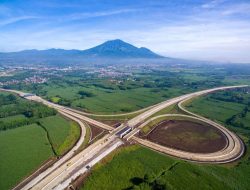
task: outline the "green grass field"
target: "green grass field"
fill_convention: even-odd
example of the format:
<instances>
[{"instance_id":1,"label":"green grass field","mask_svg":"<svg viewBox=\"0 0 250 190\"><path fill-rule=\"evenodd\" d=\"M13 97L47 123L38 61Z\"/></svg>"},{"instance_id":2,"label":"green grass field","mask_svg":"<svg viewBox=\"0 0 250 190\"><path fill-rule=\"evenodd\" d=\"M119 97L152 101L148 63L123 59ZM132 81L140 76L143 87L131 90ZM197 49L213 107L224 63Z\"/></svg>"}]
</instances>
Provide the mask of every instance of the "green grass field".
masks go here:
<instances>
[{"instance_id":1,"label":"green grass field","mask_svg":"<svg viewBox=\"0 0 250 190\"><path fill-rule=\"evenodd\" d=\"M45 127L48 132L53 146L57 154L57 155L61 155L71 147L72 147L80 135L80 132L78 126L73 122L68 122L66 119L59 115L55 115L57 116L52 116L44 118L40 120L40 124L44 127Z\"/></svg>"},{"instance_id":2,"label":"green grass field","mask_svg":"<svg viewBox=\"0 0 250 190\"><path fill-rule=\"evenodd\" d=\"M82 189L84 190L101 189L105 190L134 189L155 189L157 185L161 185L162 189L185 189L189 190L204 189L212 189L214 190L229 189L233 190L238 189L250 189L249 183L250 173L250 153L249 149L250 137L249 111L246 116L240 120L245 123L249 129L232 126L227 126L243 138L246 145L247 151L242 159L234 163L221 165L197 164L179 160L153 151L137 145L123 148L117 151L95 167L94 168L91 175L87 178ZM192 103L186 107L192 111L225 124L226 120L236 114L241 113L241 112L245 105L241 103L220 101L210 97L210 95L208 96L195 99ZM145 180L145 175L150 176L149 179ZM249 96L245 96L246 100Z\"/></svg>"},{"instance_id":3,"label":"green grass field","mask_svg":"<svg viewBox=\"0 0 250 190\"><path fill-rule=\"evenodd\" d=\"M29 174L33 171L44 162L44 161L53 156L53 152L52 151L44 130L40 127L33 123L32 125L21 127L14 129L0 132L0 182L1 180L0 187L1 190L5 190L9 189L19 181Z\"/></svg>"},{"instance_id":4,"label":"green grass field","mask_svg":"<svg viewBox=\"0 0 250 190\"><path fill-rule=\"evenodd\" d=\"M73 146L79 138L80 136L80 130L78 124L72 121L69 124L70 129L69 130L68 134L63 143L59 146L58 150L57 150L59 155L61 155L68 151L72 146L73 148Z\"/></svg>"}]
</instances>

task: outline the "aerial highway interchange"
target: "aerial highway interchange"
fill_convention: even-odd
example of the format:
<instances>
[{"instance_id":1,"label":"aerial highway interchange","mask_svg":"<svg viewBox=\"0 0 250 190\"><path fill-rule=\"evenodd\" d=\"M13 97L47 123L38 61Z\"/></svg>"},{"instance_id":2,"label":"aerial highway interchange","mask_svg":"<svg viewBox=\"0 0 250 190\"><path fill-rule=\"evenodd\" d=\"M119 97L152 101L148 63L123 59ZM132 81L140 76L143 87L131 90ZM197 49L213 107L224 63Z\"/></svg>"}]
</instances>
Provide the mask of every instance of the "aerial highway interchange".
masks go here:
<instances>
[{"instance_id":1,"label":"aerial highway interchange","mask_svg":"<svg viewBox=\"0 0 250 190\"><path fill-rule=\"evenodd\" d=\"M231 162L239 158L243 155L245 147L243 142L238 136L221 125L215 122L187 110L181 105L185 102L195 97L221 90L246 87L246 85L241 85L237 86L228 86L215 88L187 94L167 100L163 102L132 113L138 113L138 115L127 122L122 124L118 127L114 128L108 125L88 117L88 116L95 115L52 103L38 96L14 90L5 89L1 89L2 91L6 91L18 94L20 96L32 101L40 102L55 109L61 114L78 123L81 129L81 135L75 146L65 155L50 167L38 174L35 173L27 178L14 188L26 190L31 189L37 190L56 189L64 189L70 186L71 182L81 175L87 172L94 165L110 153L120 146L126 141L133 141L157 151L186 160L195 162L216 163L226 163ZM220 130L225 136L228 144L221 150L211 153L191 153L163 146L153 142L135 136L139 131L151 121L160 117L173 116L177 116L181 114L168 114L152 117L151 116L163 109L176 103L180 109L189 115L181 115L181 116L198 120L209 124ZM86 134L85 123L88 123L99 127L109 132L106 135L83 150L78 153L76 152L83 142Z\"/></svg>"}]
</instances>

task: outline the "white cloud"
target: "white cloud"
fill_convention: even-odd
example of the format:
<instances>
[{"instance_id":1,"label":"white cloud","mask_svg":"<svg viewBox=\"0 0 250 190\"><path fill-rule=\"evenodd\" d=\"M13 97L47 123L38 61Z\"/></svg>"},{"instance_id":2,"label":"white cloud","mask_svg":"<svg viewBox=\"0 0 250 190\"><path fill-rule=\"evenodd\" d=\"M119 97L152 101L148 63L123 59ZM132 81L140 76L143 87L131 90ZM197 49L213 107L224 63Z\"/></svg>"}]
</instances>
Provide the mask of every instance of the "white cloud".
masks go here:
<instances>
[{"instance_id":1,"label":"white cloud","mask_svg":"<svg viewBox=\"0 0 250 190\"><path fill-rule=\"evenodd\" d=\"M0 26L4 26L10 24L16 23L17 22L26 20L35 19L39 18L40 17L30 16L21 16L17 17L7 18L0 21Z\"/></svg>"},{"instance_id":2,"label":"white cloud","mask_svg":"<svg viewBox=\"0 0 250 190\"><path fill-rule=\"evenodd\" d=\"M242 62L246 62L250 63L250 59L249 55L250 49L250 23L242 21L217 21L217 23L212 22L205 24L194 23L190 21L189 23L184 23L174 24L170 26L154 27L150 29L118 30L104 29L100 30L94 29L89 29L75 30L72 28L58 28L51 30L46 30L33 33L31 31L28 37L26 31L17 34L19 35L6 33L5 36L0 36L3 44L10 44L13 46L9 46L10 50L32 49L33 48L44 49L53 47L57 48L74 49L86 49L110 39L120 38L138 46L143 46L151 49L166 56L172 57L192 59L203 60L221 61Z\"/></svg>"},{"instance_id":3,"label":"white cloud","mask_svg":"<svg viewBox=\"0 0 250 190\"><path fill-rule=\"evenodd\" d=\"M205 9L210 9L215 7L224 2L226 1L224 0L209 0L210 2L203 4L201 7Z\"/></svg>"},{"instance_id":4,"label":"white cloud","mask_svg":"<svg viewBox=\"0 0 250 190\"><path fill-rule=\"evenodd\" d=\"M250 27L249 23L231 22L222 22L218 23L211 23L206 25L192 24L187 25L183 26L165 27L155 32L155 37L151 36L151 34L146 34L147 43L149 47L159 52L161 52L169 56L180 57L185 58L209 60L220 61L231 61L246 62L250 63L250 59L249 55L250 49Z\"/></svg>"},{"instance_id":5,"label":"white cloud","mask_svg":"<svg viewBox=\"0 0 250 190\"><path fill-rule=\"evenodd\" d=\"M113 10L105 11L93 12L83 13L79 13L71 15L69 15L68 14L67 19L72 20L77 20L91 18L107 16L115 15L120 14L132 12L138 11L138 9L121 9L119 10Z\"/></svg>"},{"instance_id":6,"label":"white cloud","mask_svg":"<svg viewBox=\"0 0 250 190\"><path fill-rule=\"evenodd\" d=\"M222 14L225 15L242 14L250 14L250 3L240 3L242 4L238 4L225 8L226 9L222 11Z\"/></svg>"}]
</instances>

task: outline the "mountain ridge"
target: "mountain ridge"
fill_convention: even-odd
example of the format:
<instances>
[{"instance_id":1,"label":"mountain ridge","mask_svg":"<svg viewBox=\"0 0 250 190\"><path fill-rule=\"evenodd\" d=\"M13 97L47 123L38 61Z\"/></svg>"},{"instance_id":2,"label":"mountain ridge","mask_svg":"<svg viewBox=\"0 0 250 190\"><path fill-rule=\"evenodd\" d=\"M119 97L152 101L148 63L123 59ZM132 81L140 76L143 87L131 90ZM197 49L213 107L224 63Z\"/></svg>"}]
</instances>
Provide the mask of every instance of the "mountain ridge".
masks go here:
<instances>
[{"instance_id":1,"label":"mountain ridge","mask_svg":"<svg viewBox=\"0 0 250 190\"><path fill-rule=\"evenodd\" d=\"M33 56L42 57L46 58L46 56L76 56L86 58L162 58L164 57L155 53L149 49L144 47L139 48L133 45L123 41L119 39L114 39L116 40L110 40L103 43L94 47L85 50L81 50L73 49L69 50L58 48L53 48L42 50L32 49L28 50L24 50L16 52L0 52L0 58L4 57L11 58L15 58L29 56Z\"/></svg>"}]
</instances>

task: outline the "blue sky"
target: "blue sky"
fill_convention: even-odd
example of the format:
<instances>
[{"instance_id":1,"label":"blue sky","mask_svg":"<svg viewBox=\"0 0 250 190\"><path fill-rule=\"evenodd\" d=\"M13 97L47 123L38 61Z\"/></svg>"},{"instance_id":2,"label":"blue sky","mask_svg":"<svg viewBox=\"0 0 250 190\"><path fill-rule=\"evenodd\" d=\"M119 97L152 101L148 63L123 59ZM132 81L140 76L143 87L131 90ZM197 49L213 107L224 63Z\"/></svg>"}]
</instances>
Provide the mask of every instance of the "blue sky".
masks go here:
<instances>
[{"instance_id":1,"label":"blue sky","mask_svg":"<svg viewBox=\"0 0 250 190\"><path fill-rule=\"evenodd\" d=\"M44 0L40 1L36 0L0 0L0 51L6 52L27 49L42 49L53 48L76 49L85 49L94 46L107 40L118 38L138 46L142 46L147 47L160 54L171 57L185 58L189 59L223 61L230 62L250 62L250 0L136 0Z\"/></svg>"}]
</instances>

